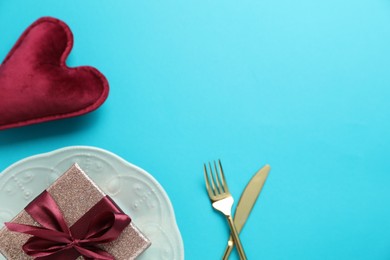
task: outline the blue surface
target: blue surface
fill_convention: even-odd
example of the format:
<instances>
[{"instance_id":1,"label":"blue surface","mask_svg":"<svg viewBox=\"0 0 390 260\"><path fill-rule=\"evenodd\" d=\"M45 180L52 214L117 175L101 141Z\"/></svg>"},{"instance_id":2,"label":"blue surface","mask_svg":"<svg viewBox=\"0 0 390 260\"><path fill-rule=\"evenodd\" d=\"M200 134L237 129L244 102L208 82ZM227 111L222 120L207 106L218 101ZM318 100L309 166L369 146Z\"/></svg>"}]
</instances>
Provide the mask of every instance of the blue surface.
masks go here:
<instances>
[{"instance_id":1,"label":"blue surface","mask_svg":"<svg viewBox=\"0 0 390 260\"><path fill-rule=\"evenodd\" d=\"M216 1L151 1L115 1L0 1L0 55L2 60L25 28L39 17L49 15L64 20L71 28L75 37L75 44L68 61L68 66L93 65L104 73L110 82L111 92L105 104L95 112L82 117L0 132L0 170L23 158L70 145L90 145L109 150L148 171L163 185L172 201L184 241L186 259L219 259L228 235L227 223L211 208L205 191L202 168L203 162L221 157L231 190L237 202L242 190L254 172L268 162L273 169L241 237L249 259L390 259L390 165L388 160L390 152L390 0L340 0L317 1L310 0Z\"/></svg>"}]
</instances>

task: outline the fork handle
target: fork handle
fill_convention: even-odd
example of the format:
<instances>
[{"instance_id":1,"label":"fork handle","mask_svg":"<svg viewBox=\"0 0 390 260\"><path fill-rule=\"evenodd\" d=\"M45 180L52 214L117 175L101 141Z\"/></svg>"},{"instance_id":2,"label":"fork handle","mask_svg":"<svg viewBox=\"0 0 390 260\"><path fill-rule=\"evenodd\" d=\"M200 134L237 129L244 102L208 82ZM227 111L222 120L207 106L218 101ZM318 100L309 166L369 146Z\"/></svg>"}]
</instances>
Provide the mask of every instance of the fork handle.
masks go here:
<instances>
[{"instance_id":1,"label":"fork handle","mask_svg":"<svg viewBox=\"0 0 390 260\"><path fill-rule=\"evenodd\" d=\"M227 247L226 248L223 255L222 260L228 260L229 257L233 249L234 245L233 239L231 235L230 236Z\"/></svg>"},{"instance_id":2,"label":"fork handle","mask_svg":"<svg viewBox=\"0 0 390 260\"><path fill-rule=\"evenodd\" d=\"M247 259L243 248L241 244L240 237L239 239L238 233L234 224L234 223L233 219L231 215L227 215L229 216L226 216L229 224L230 230L231 228L231 233L234 243L235 244L239 254L240 258L240 260L245 260Z\"/></svg>"}]
</instances>

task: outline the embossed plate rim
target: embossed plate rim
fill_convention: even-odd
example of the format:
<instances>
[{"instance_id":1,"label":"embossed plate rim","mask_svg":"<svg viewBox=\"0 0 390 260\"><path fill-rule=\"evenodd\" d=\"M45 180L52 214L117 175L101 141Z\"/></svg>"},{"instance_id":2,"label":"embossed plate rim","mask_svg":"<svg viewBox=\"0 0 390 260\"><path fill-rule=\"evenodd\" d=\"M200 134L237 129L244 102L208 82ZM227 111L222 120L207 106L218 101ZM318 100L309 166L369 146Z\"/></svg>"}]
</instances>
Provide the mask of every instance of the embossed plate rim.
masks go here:
<instances>
[{"instance_id":1,"label":"embossed plate rim","mask_svg":"<svg viewBox=\"0 0 390 260\"><path fill-rule=\"evenodd\" d=\"M167 227L166 231L171 236L176 244L173 250L177 251L173 254L178 256L178 260L184 259L184 248L182 238L179 230L177 224L173 208L168 196L163 188L153 176L141 168L127 161L121 157L111 152L101 148L90 146L68 146L48 152L35 155L22 159L11 165L0 173L0 187L7 181L7 177L16 170L29 168L28 164L33 164L37 161L41 163L44 161L52 167L61 163L60 157L64 154L68 156L86 155L86 154L90 153L104 157L111 167L117 169L121 167L130 168L145 179L145 183L150 182L158 191L158 199L160 199L166 204L162 206L168 215L170 221L166 221ZM118 176L129 177L136 177L131 174L122 174ZM146 256L151 257L153 255L144 254L145 258L141 255L140 259L147 259ZM131 211L124 206L124 211ZM1 255L0 253L0 259L4 259ZM0 229L2 225L0 222Z\"/></svg>"}]
</instances>

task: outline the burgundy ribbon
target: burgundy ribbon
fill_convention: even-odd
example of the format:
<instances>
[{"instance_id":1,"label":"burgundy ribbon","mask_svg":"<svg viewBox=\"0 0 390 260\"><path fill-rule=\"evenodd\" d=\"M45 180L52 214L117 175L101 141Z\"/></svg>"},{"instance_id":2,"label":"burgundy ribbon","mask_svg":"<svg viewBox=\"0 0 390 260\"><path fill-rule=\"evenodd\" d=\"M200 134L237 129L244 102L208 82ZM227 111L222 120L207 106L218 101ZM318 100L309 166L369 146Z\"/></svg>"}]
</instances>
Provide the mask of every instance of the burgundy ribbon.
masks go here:
<instances>
[{"instance_id":1,"label":"burgundy ribbon","mask_svg":"<svg viewBox=\"0 0 390 260\"><path fill-rule=\"evenodd\" d=\"M69 228L57 204L48 192L45 191L31 202L25 209L28 214L41 225L41 227L14 223L9 222L5 224L9 230L32 235L23 246L23 249L26 254L40 260L76 259L80 255L87 259L114 260L113 256L96 245L114 241L129 224L131 220L129 216L123 213L117 205L107 196L104 197L77 221Z\"/></svg>"}]
</instances>

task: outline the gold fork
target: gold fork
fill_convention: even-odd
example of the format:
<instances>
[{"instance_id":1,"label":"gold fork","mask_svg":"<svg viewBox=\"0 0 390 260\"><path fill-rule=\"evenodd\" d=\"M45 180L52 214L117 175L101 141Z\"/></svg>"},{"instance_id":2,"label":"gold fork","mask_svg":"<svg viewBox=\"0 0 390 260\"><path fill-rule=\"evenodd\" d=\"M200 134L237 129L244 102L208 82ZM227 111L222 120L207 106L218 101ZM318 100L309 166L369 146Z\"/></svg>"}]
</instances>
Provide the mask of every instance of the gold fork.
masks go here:
<instances>
[{"instance_id":1,"label":"gold fork","mask_svg":"<svg viewBox=\"0 0 390 260\"><path fill-rule=\"evenodd\" d=\"M234 200L229 191L225 178L220 160L218 160L219 170L218 170L216 162L214 161L215 174L213 174L213 170L210 162L209 164L210 176L208 175L206 164L204 164L204 173L206 184L206 188L210 199L212 203L213 208L219 211L225 215L227 219L230 228L234 243L237 249L241 260L245 260L247 259L244 251L231 215L231 210Z\"/></svg>"}]
</instances>

